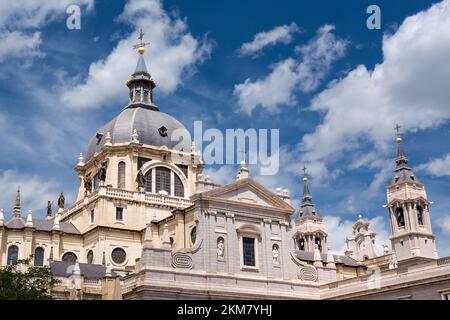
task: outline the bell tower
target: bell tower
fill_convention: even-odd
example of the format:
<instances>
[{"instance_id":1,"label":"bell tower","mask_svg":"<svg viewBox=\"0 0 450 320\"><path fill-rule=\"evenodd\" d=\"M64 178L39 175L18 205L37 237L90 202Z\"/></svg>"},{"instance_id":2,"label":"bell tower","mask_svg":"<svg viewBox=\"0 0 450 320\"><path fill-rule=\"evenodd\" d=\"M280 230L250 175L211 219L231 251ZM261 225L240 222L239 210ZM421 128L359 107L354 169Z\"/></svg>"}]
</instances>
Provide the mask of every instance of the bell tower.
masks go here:
<instances>
[{"instance_id":1,"label":"bell tower","mask_svg":"<svg viewBox=\"0 0 450 320\"><path fill-rule=\"evenodd\" d=\"M398 260L414 257L438 258L436 247L435 237L432 231L429 207L431 204L427 197L425 187L419 180L409 166L408 161L403 148L403 141L402 136L399 132L400 126L396 125L397 135L397 149L396 166L393 179L387 190L387 208L390 215L392 236L390 237L393 251L395 251Z\"/></svg>"}]
</instances>

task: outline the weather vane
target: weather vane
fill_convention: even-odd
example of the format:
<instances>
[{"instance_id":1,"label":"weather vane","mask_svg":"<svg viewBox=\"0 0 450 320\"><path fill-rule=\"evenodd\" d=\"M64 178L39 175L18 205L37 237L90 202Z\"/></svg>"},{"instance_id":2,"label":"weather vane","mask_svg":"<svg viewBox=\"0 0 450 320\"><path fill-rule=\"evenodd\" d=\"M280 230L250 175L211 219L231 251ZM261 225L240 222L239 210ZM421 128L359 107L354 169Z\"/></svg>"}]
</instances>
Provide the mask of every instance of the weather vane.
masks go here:
<instances>
[{"instance_id":1,"label":"weather vane","mask_svg":"<svg viewBox=\"0 0 450 320\"><path fill-rule=\"evenodd\" d=\"M140 41L140 43L135 45L133 45L133 49L137 49L140 54L142 55L144 53L145 49L144 49L146 45L148 45L151 43L144 43L143 40L144 34L141 28L139 34L138 38Z\"/></svg>"}]
</instances>

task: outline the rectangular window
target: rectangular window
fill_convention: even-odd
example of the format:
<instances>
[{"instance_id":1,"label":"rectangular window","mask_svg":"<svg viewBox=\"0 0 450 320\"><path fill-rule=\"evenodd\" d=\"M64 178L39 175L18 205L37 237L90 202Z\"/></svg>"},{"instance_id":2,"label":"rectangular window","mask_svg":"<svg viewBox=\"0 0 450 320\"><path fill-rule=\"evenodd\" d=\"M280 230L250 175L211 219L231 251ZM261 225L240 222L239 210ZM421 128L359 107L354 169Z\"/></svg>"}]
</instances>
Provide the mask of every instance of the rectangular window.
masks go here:
<instances>
[{"instance_id":1,"label":"rectangular window","mask_svg":"<svg viewBox=\"0 0 450 320\"><path fill-rule=\"evenodd\" d=\"M120 207L116 207L116 221L123 221L123 208Z\"/></svg>"},{"instance_id":2,"label":"rectangular window","mask_svg":"<svg viewBox=\"0 0 450 320\"><path fill-rule=\"evenodd\" d=\"M90 223L93 224L94 222L94 210L91 210L90 215Z\"/></svg>"},{"instance_id":3,"label":"rectangular window","mask_svg":"<svg viewBox=\"0 0 450 320\"><path fill-rule=\"evenodd\" d=\"M256 239L252 238L243 237L243 264L246 266L255 266L255 240Z\"/></svg>"}]
</instances>

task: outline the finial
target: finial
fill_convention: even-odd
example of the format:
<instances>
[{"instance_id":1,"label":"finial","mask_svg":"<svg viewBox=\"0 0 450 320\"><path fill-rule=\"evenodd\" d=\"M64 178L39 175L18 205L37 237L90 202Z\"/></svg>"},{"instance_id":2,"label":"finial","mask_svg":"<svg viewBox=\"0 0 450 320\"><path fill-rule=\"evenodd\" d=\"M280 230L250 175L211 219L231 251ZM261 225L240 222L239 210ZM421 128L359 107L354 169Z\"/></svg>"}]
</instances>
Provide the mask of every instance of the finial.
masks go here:
<instances>
[{"instance_id":1,"label":"finial","mask_svg":"<svg viewBox=\"0 0 450 320\"><path fill-rule=\"evenodd\" d=\"M149 43L144 43L143 40L144 34L141 28L139 34L138 38L140 41L140 43L133 46L133 49L137 49L138 53L142 56L145 51L145 46L151 44Z\"/></svg>"},{"instance_id":2,"label":"finial","mask_svg":"<svg viewBox=\"0 0 450 320\"><path fill-rule=\"evenodd\" d=\"M52 230L60 230L59 215L56 215L53 222Z\"/></svg>"},{"instance_id":3,"label":"finial","mask_svg":"<svg viewBox=\"0 0 450 320\"><path fill-rule=\"evenodd\" d=\"M245 155L247 152L242 149L241 148L240 154L241 152L241 159L240 163L241 167L245 166L246 164L245 159Z\"/></svg>"},{"instance_id":4,"label":"finial","mask_svg":"<svg viewBox=\"0 0 450 320\"><path fill-rule=\"evenodd\" d=\"M105 140L105 146L111 146L112 144L111 140L112 142L112 140L110 132L109 131L106 133Z\"/></svg>"},{"instance_id":5,"label":"finial","mask_svg":"<svg viewBox=\"0 0 450 320\"><path fill-rule=\"evenodd\" d=\"M28 214L26 222L26 226L29 227L33 227L32 211L33 210L28 210Z\"/></svg>"},{"instance_id":6,"label":"finial","mask_svg":"<svg viewBox=\"0 0 450 320\"><path fill-rule=\"evenodd\" d=\"M358 219L362 219L362 215L360 213L358 216Z\"/></svg>"},{"instance_id":7,"label":"finial","mask_svg":"<svg viewBox=\"0 0 450 320\"><path fill-rule=\"evenodd\" d=\"M401 126L399 124L396 124L396 126L394 128L395 131L396 129L397 135L396 141L399 145L402 141L402 134L400 132Z\"/></svg>"},{"instance_id":8,"label":"finial","mask_svg":"<svg viewBox=\"0 0 450 320\"><path fill-rule=\"evenodd\" d=\"M306 173L307 169L305 165L302 169L304 177L303 178L304 183L308 182L307 174Z\"/></svg>"},{"instance_id":9,"label":"finial","mask_svg":"<svg viewBox=\"0 0 450 320\"><path fill-rule=\"evenodd\" d=\"M84 164L84 158L83 153L80 153L78 159L78 164L76 165L80 166L84 166L85 162Z\"/></svg>"}]
</instances>

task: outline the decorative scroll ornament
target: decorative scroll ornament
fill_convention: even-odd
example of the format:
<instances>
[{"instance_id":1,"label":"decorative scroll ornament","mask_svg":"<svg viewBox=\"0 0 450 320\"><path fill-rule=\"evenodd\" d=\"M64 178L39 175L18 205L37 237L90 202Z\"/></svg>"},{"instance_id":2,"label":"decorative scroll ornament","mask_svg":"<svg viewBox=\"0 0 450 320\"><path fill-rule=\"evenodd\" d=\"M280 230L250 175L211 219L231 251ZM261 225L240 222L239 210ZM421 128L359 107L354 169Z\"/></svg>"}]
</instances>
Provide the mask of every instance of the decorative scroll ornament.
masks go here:
<instances>
[{"instance_id":1,"label":"decorative scroll ornament","mask_svg":"<svg viewBox=\"0 0 450 320\"><path fill-rule=\"evenodd\" d=\"M172 254L172 266L175 268L193 269L193 261L191 255L181 252L176 252Z\"/></svg>"}]
</instances>

